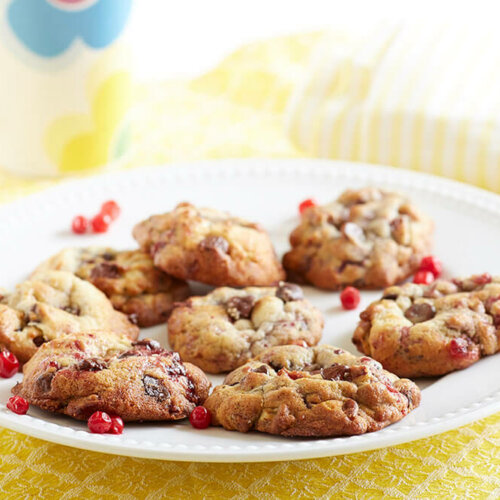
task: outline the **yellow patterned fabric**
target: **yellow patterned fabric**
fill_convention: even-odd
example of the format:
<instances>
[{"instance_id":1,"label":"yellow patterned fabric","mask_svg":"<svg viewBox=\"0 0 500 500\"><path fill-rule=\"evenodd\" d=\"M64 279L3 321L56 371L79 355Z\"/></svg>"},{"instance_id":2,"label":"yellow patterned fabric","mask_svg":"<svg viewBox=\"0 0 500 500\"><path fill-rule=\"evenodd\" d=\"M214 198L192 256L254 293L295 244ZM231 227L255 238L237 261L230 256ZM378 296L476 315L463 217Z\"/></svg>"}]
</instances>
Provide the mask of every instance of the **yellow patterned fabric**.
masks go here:
<instances>
[{"instance_id":1,"label":"yellow patterned fabric","mask_svg":"<svg viewBox=\"0 0 500 500\"><path fill-rule=\"evenodd\" d=\"M4 429L0 430L0 498L62 498L66 499L95 498L109 499L206 498L407 498L500 498L500 413L459 429L415 442L376 451L312 460L255 464L215 464L168 462L122 457L84 451L45 442ZM297 81L303 76L310 57L324 41L323 34L315 33L272 40L245 47L231 56L212 72L190 82L171 82L138 89L136 119L140 126L134 133L134 148L119 166L125 168L172 161L228 157L296 157L304 155L284 133L284 118ZM53 181L19 179L0 171L0 201L6 202L51 185ZM339 34L334 40L339 44L349 43L349 38Z\"/></svg>"}]
</instances>

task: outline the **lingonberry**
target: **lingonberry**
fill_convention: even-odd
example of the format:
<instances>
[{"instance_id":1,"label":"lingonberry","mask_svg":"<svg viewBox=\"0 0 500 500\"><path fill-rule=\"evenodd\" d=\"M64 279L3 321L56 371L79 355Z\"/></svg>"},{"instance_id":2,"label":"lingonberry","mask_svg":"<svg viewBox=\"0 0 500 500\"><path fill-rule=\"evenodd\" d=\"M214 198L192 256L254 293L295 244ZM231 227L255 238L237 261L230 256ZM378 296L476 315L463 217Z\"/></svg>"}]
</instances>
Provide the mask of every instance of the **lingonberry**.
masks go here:
<instances>
[{"instance_id":1,"label":"lingonberry","mask_svg":"<svg viewBox=\"0 0 500 500\"><path fill-rule=\"evenodd\" d=\"M203 406L198 406L193 409L190 415L189 420L192 426L198 429L202 429L206 428L210 425L211 421L211 415L209 410Z\"/></svg>"},{"instance_id":2,"label":"lingonberry","mask_svg":"<svg viewBox=\"0 0 500 500\"><path fill-rule=\"evenodd\" d=\"M436 256L428 255L421 260L420 266L420 270L429 271L433 274L435 278L439 277L442 272L442 265L441 261Z\"/></svg>"},{"instance_id":3,"label":"lingonberry","mask_svg":"<svg viewBox=\"0 0 500 500\"><path fill-rule=\"evenodd\" d=\"M6 407L16 414L22 415L26 414L29 408L29 403L23 398L19 396L13 396L9 398Z\"/></svg>"},{"instance_id":4,"label":"lingonberry","mask_svg":"<svg viewBox=\"0 0 500 500\"><path fill-rule=\"evenodd\" d=\"M421 269L415 273L413 280L413 283L420 284L428 284L432 283L435 279L435 277L433 273L432 272Z\"/></svg>"},{"instance_id":5,"label":"lingonberry","mask_svg":"<svg viewBox=\"0 0 500 500\"><path fill-rule=\"evenodd\" d=\"M93 433L106 433L110 430L112 423L111 417L105 412L100 411L96 411L89 417L88 422L88 426L89 430Z\"/></svg>"},{"instance_id":6,"label":"lingonberry","mask_svg":"<svg viewBox=\"0 0 500 500\"><path fill-rule=\"evenodd\" d=\"M5 378L10 378L18 372L19 368L19 362L17 358L14 354L6 350L0 351L0 377Z\"/></svg>"},{"instance_id":7,"label":"lingonberry","mask_svg":"<svg viewBox=\"0 0 500 500\"><path fill-rule=\"evenodd\" d=\"M89 222L87 218L81 215L78 215L73 218L71 227L74 234L82 234L86 233L87 230L89 225Z\"/></svg>"},{"instance_id":8,"label":"lingonberry","mask_svg":"<svg viewBox=\"0 0 500 500\"><path fill-rule=\"evenodd\" d=\"M313 207L317 205L317 202L312 198L302 201L299 205L299 213L301 214L308 208Z\"/></svg>"},{"instance_id":9,"label":"lingonberry","mask_svg":"<svg viewBox=\"0 0 500 500\"><path fill-rule=\"evenodd\" d=\"M116 220L119 216L121 212L120 206L113 200L109 200L102 204L101 210L101 214L105 214L110 216L112 220Z\"/></svg>"},{"instance_id":10,"label":"lingonberry","mask_svg":"<svg viewBox=\"0 0 500 500\"><path fill-rule=\"evenodd\" d=\"M360 302L360 294L359 290L351 286L347 286L341 293L340 298L342 306L345 310L351 310L356 309Z\"/></svg>"},{"instance_id":11,"label":"lingonberry","mask_svg":"<svg viewBox=\"0 0 500 500\"><path fill-rule=\"evenodd\" d=\"M100 213L94 217L91 221L92 227L94 233L103 233L107 231L112 221L111 216L107 214Z\"/></svg>"}]
</instances>

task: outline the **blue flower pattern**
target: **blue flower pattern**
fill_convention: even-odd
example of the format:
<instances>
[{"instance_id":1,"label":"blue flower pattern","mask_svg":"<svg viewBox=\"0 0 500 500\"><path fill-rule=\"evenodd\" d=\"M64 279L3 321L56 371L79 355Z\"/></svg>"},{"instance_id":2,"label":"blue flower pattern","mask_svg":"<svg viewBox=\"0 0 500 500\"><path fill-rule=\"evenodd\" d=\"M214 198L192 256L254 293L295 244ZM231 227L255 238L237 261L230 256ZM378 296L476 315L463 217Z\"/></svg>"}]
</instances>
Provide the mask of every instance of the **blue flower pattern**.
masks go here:
<instances>
[{"instance_id":1,"label":"blue flower pattern","mask_svg":"<svg viewBox=\"0 0 500 500\"><path fill-rule=\"evenodd\" d=\"M80 38L89 46L95 49L102 49L111 44L119 35L125 26L132 6L132 0L99 0L86 8L75 10L61 9L45 0L13 0L9 6L7 15L10 26L16 35L25 46L38 55L47 58L55 57L63 53L70 47L74 40Z\"/></svg>"}]
</instances>

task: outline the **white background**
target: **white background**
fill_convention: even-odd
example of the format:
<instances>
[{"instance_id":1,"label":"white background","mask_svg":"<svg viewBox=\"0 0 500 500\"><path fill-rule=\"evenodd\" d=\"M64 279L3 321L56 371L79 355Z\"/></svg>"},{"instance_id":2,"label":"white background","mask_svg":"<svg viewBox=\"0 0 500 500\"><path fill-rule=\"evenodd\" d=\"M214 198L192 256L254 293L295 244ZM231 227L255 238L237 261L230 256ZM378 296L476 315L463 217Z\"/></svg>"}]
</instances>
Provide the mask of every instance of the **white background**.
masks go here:
<instances>
[{"instance_id":1,"label":"white background","mask_svg":"<svg viewBox=\"0 0 500 500\"><path fill-rule=\"evenodd\" d=\"M140 79L160 79L196 75L209 69L225 56L244 43L273 36L329 28L347 30L363 30L383 19L422 20L438 18L451 23L461 18L477 25L479 30L486 22L495 22L498 18L499 2L483 0L466 2L437 0L432 1L380 0L244 0L183 0L179 1L157 0L136 0L131 25L137 72Z\"/></svg>"}]
</instances>

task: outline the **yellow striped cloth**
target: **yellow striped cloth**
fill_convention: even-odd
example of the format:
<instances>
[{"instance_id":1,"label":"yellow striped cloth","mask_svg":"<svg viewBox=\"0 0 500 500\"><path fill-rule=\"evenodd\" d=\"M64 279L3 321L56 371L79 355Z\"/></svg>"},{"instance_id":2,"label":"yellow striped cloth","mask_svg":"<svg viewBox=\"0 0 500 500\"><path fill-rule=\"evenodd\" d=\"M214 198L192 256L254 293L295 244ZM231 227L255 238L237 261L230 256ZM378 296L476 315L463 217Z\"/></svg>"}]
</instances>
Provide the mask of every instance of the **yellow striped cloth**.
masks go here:
<instances>
[{"instance_id":1,"label":"yellow striped cloth","mask_svg":"<svg viewBox=\"0 0 500 500\"><path fill-rule=\"evenodd\" d=\"M500 33L497 27L458 24L447 26L430 21L426 23L382 24L362 36L354 37L339 44L337 35L327 36L316 50L303 82L293 93L287 112L287 126L291 137L298 146L314 156L381 163L443 175L498 191L500 186Z\"/></svg>"},{"instance_id":2,"label":"yellow striped cloth","mask_svg":"<svg viewBox=\"0 0 500 500\"><path fill-rule=\"evenodd\" d=\"M114 499L205 498L257 499L266 498L475 498L500 498L500 413L450 432L414 442L375 451L321 459L254 464L220 464L165 462L114 456L74 449L28 437L12 431L0 429L0 498ZM309 58L325 50L327 40L337 47L347 47L354 41L349 35L312 33L275 39L246 46L229 57L211 72L193 81L168 82L139 88L137 116L139 126L135 132L135 146L121 166L130 167L173 161L228 157L296 157L305 155L287 136L283 127L285 114L297 81L307 75ZM5 202L51 185L53 181L20 179L0 170L0 202Z\"/></svg>"}]
</instances>

